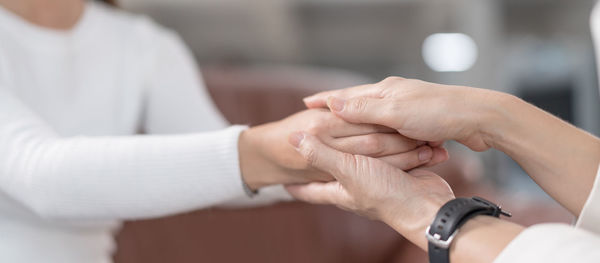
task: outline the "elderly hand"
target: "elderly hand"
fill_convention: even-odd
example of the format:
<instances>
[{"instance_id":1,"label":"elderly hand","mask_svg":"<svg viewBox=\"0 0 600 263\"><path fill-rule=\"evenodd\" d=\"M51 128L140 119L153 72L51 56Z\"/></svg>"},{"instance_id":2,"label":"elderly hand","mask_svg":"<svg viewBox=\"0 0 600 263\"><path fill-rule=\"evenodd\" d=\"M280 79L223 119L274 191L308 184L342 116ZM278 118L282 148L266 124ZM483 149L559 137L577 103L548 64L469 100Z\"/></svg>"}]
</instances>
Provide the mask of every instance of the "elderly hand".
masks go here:
<instances>
[{"instance_id":1,"label":"elderly hand","mask_svg":"<svg viewBox=\"0 0 600 263\"><path fill-rule=\"evenodd\" d=\"M447 153L442 147L433 149L424 142L406 138L392 129L377 125L365 124L353 124L336 117L329 110L321 109L313 109L300 112L280 121L266 124L251 128L242 133L239 140L240 165L243 178L251 189L257 189L263 186L278 184L300 183L314 181L328 181L333 179L327 172L314 169L288 142L288 135L295 131L304 130L318 138L331 147L340 151L369 156L378 158L399 168L408 170L424 165L433 165L444 161L448 158Z\"/></svg>"},{"instance_id":2,"label":"elderly hand","mask_svg":"<svg viewBox=\"0 0 600 263\"><path fill-rule=\"evenodd\" d=\"M507 154L514 160L551 196L575 215L579 215L591 191L600 159L600 139L512 95L494 91L460 86L451 86L395 77L390 77L376 84L320 93L305 99L305 104L310 108L328 107L338 116L351 123L369 123L382 125L394 128L401 134L413 139L432 142L447 140L455 140L476 151L483 151L492 147Z\"/></svg>"},{"instance_id":3,"label":"elderly hand","mask_svg":"<svg viewBox=\"0 0 600 263\"><path fill-rule=\"evenodd\" d=\"M303 185L286 185L287 190L297 199L316 204L334 204L342 208L385 222L412 242L424 248L426 243L424 235L425 229L432 221L439 208L449 200L453 199L454 195L448 184L440 176L425 170L414 170L408 173L377 159L365 156L346 153L338 151L324 144L316 137L306 133L300 132L290 135L290 142L310 165L334 176L337 181L329 182L315 182Z\"/></svg>"},{"instance_id":4,"label":"elderly hand","mask_svg":"<svg viewBox=\"0 0 600 263\"><path fill-rule=\"evenodd\" d=\"M378 124L394 128L401 134L417 140L428 141L434 146L445 140L455 140L477 151L483 151L490 148L489 130L502 123L496 122L495 118L502 115L500 104L510 95L493 91L467 87L444 85L397 77L390 77L378 83L339 90L324 92L305 98L305 104L310 108L328 107L338 116L347 121L354 123L369 123Z\"/></svg>"}]
</instances>

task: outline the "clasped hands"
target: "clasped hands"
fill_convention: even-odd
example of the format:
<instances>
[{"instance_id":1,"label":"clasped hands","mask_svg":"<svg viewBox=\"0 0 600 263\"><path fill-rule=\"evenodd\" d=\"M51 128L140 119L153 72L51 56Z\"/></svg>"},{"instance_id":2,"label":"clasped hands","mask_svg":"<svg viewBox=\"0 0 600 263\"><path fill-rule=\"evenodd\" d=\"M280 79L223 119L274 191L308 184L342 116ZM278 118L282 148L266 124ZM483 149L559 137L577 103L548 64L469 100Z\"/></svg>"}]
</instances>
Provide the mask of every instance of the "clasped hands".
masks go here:
<instances>
[{"instance_id":1,"label":"clasped hands","mask_svg":"<svg viewBox=\"0 0 600 263\"><path fill-rule=\"evenodd\" d=\"M290 194L299 200L319 204L331 204L386 223L412 242L425 249L424 230L444 203L454 198L452 190L442 178L432 172L419 168L438 164L448 159L448 154L442 145L445 140L455 140L476 151L483 151L490 148L493 135L483 128L492 126L494 116L498 116L496 104L503 103L504 94L487 90L458 86L443 85L396 77L390 77L378 83L320 93L304 99L308 110L298 113L280 121L252 128L240 136L240 160L246 183L253 189L272 184L283 183Z\"/></svg>"}]
</instances>

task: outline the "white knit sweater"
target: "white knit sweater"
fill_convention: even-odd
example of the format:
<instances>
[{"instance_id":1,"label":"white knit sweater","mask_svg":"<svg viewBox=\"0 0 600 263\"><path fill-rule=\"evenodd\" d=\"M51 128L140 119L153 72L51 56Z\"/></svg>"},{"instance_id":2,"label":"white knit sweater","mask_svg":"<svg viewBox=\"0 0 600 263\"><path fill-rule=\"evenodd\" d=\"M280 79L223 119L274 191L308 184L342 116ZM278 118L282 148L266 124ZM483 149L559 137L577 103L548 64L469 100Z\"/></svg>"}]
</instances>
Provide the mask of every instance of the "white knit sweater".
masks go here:
<instances>
[{"instance_id":1,"label":"white knit sweater","mask_svg":"<svg viewBox=\"0 0 600 263\"><path fill-rule=\"evenodd\" d=\"M243 126L226 128L227 124L213 104L203 85L191 55L177 35L155 24L147 18L124 13L90 1L75 28L66 32L41 28L31 24L0 7L0 262L110 262L114 247L112 235L120 220L156 217L215 205L236 199L245 200L238 163L237 140ZM134 135L141 130L151 135Z\"/></svg>"}]
</instances>

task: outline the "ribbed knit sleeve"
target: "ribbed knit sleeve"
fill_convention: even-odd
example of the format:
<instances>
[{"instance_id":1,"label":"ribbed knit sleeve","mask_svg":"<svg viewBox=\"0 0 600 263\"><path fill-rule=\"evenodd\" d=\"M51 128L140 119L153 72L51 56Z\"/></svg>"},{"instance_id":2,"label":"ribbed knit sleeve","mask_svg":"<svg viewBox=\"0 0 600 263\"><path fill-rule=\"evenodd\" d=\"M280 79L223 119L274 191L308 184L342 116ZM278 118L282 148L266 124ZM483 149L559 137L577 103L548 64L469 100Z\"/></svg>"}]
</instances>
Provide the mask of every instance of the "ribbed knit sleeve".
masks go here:
<instances>
[{"instance_id":1,"label":"ribbed knit sleeve","mask_svg":"<svg viewBox=\"0 0 600 263\"><path fill-rule=\"evenodd\" d=\"M209 93L206 88L192 54L183 41L176 33L158 26L151 27L155 33L152 38L154 49L149 59L150 63L147 85L145 91L145 109L142 123L145 131L150 134L163 134L186 133L220 129L228 126L227 122L213 102ZM261 188L259 195L250 198L244 195L221 204L228 207L240 207L264 205L279 201L292 200L292 196L280 185ZM242 187L240 182L237 186Z\"/></svg>"},{"instance_id":2,"label":"ribbed knit sleeve","mask_svg":"<svg viewBox=\"0 0 600 263\"><path fill-rule=\"evenodd\" d=\"M62 138L17 99L0 88L0 190L43 217L56 219L131 219L152 217L187 211L209 206L244 195L238 163L237 139L244 126L235 126L220 131L181 135L162 135L107 137L78 137Z\"/></svg>"}]
</instances>

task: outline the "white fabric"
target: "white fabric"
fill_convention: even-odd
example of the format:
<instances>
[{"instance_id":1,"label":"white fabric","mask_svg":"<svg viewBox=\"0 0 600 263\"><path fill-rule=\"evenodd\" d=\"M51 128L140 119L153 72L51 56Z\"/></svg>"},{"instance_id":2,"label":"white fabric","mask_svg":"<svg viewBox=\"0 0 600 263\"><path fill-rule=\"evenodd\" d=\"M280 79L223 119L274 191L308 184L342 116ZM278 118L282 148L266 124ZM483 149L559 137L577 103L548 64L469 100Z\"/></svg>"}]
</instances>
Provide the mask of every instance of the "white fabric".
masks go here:
<instances>
[{"instance_id":1,"label":"white fabric","mask_svg":"<svg viewBox=\"0 0 600 263\"><path fill-rule=\"evenodd\" d=\"M118 226L120 220L156 217L225 203L235 199L245 203L260 202L261 197L249 202L243 190L238 162L237 139L244 126L227 127L227 123L216 109L204 87L190 53L178 36L143 17L127 14L90 1L79 23L70 31L55 31L35 26L0 7L0 262L110 262L114 247L112 233ZM140 130L153 135L134 135ZM265 191L283 192L281 187Z\"/></svg>"},{"instance_id":2,"label":"white fabric","mask_svg":"<svg viewBox=\"0 0 600 263\"><path fill-rule=\"evenodd\" d=\"M576 223L576 227L588 230L600 235L600 173L600 166L595 180L594 185L586 203L583 208L579 217Z\"/></svg>"},{"instance_id":3,"label":"white fabric","mask_svg":"<svg viewBox=\"0 0 600 263\"><path fill-rule=\"evenodd\" d=\"M597 210L600 206L600 167L599 169L593 189L579 218L575 228L571 226L563 224L542 224L533 226L526 229L521 233L507 246L495 260L496 263L517 263L524 262L533 263L538 262L542 263L555 262L576 262L580 263L593 262L600 262L600 228L598 218L600 215Z\"/></svg>"},{"instance_id":4,"label":"white fabric","mask_svg":"<svg viewBox=\"0 0 600 263\"><path fill-rule=\"evenodd\" d=\"M577 221L575 227L562 224L545 224L533 226L528 228L518 235L501 253L495 260L496 263L513 263L526 262L530 263L539 262L576 262L580 263L593 262L600 262L600 168L599 166L592 190ZM600 4L596 4L591 17L591 26L597 58L597 65L600 65Z\"/></svg>"},{"instance_id":5,"label":"white fabric","mask_svg":"<svg viewBox=\"0 0 600 263\"><path fill-rule=\"evenodd\" d=\"M540 224L528 228L509 244L494 262L507 262L516 263L523 262L534 263L538 262L542 263L561 262L594 263L599 262L600 256L600 239L597 234L594 234L582 229L576 229L571 226L563 224Z\"/></svg>"}]
</instances>

